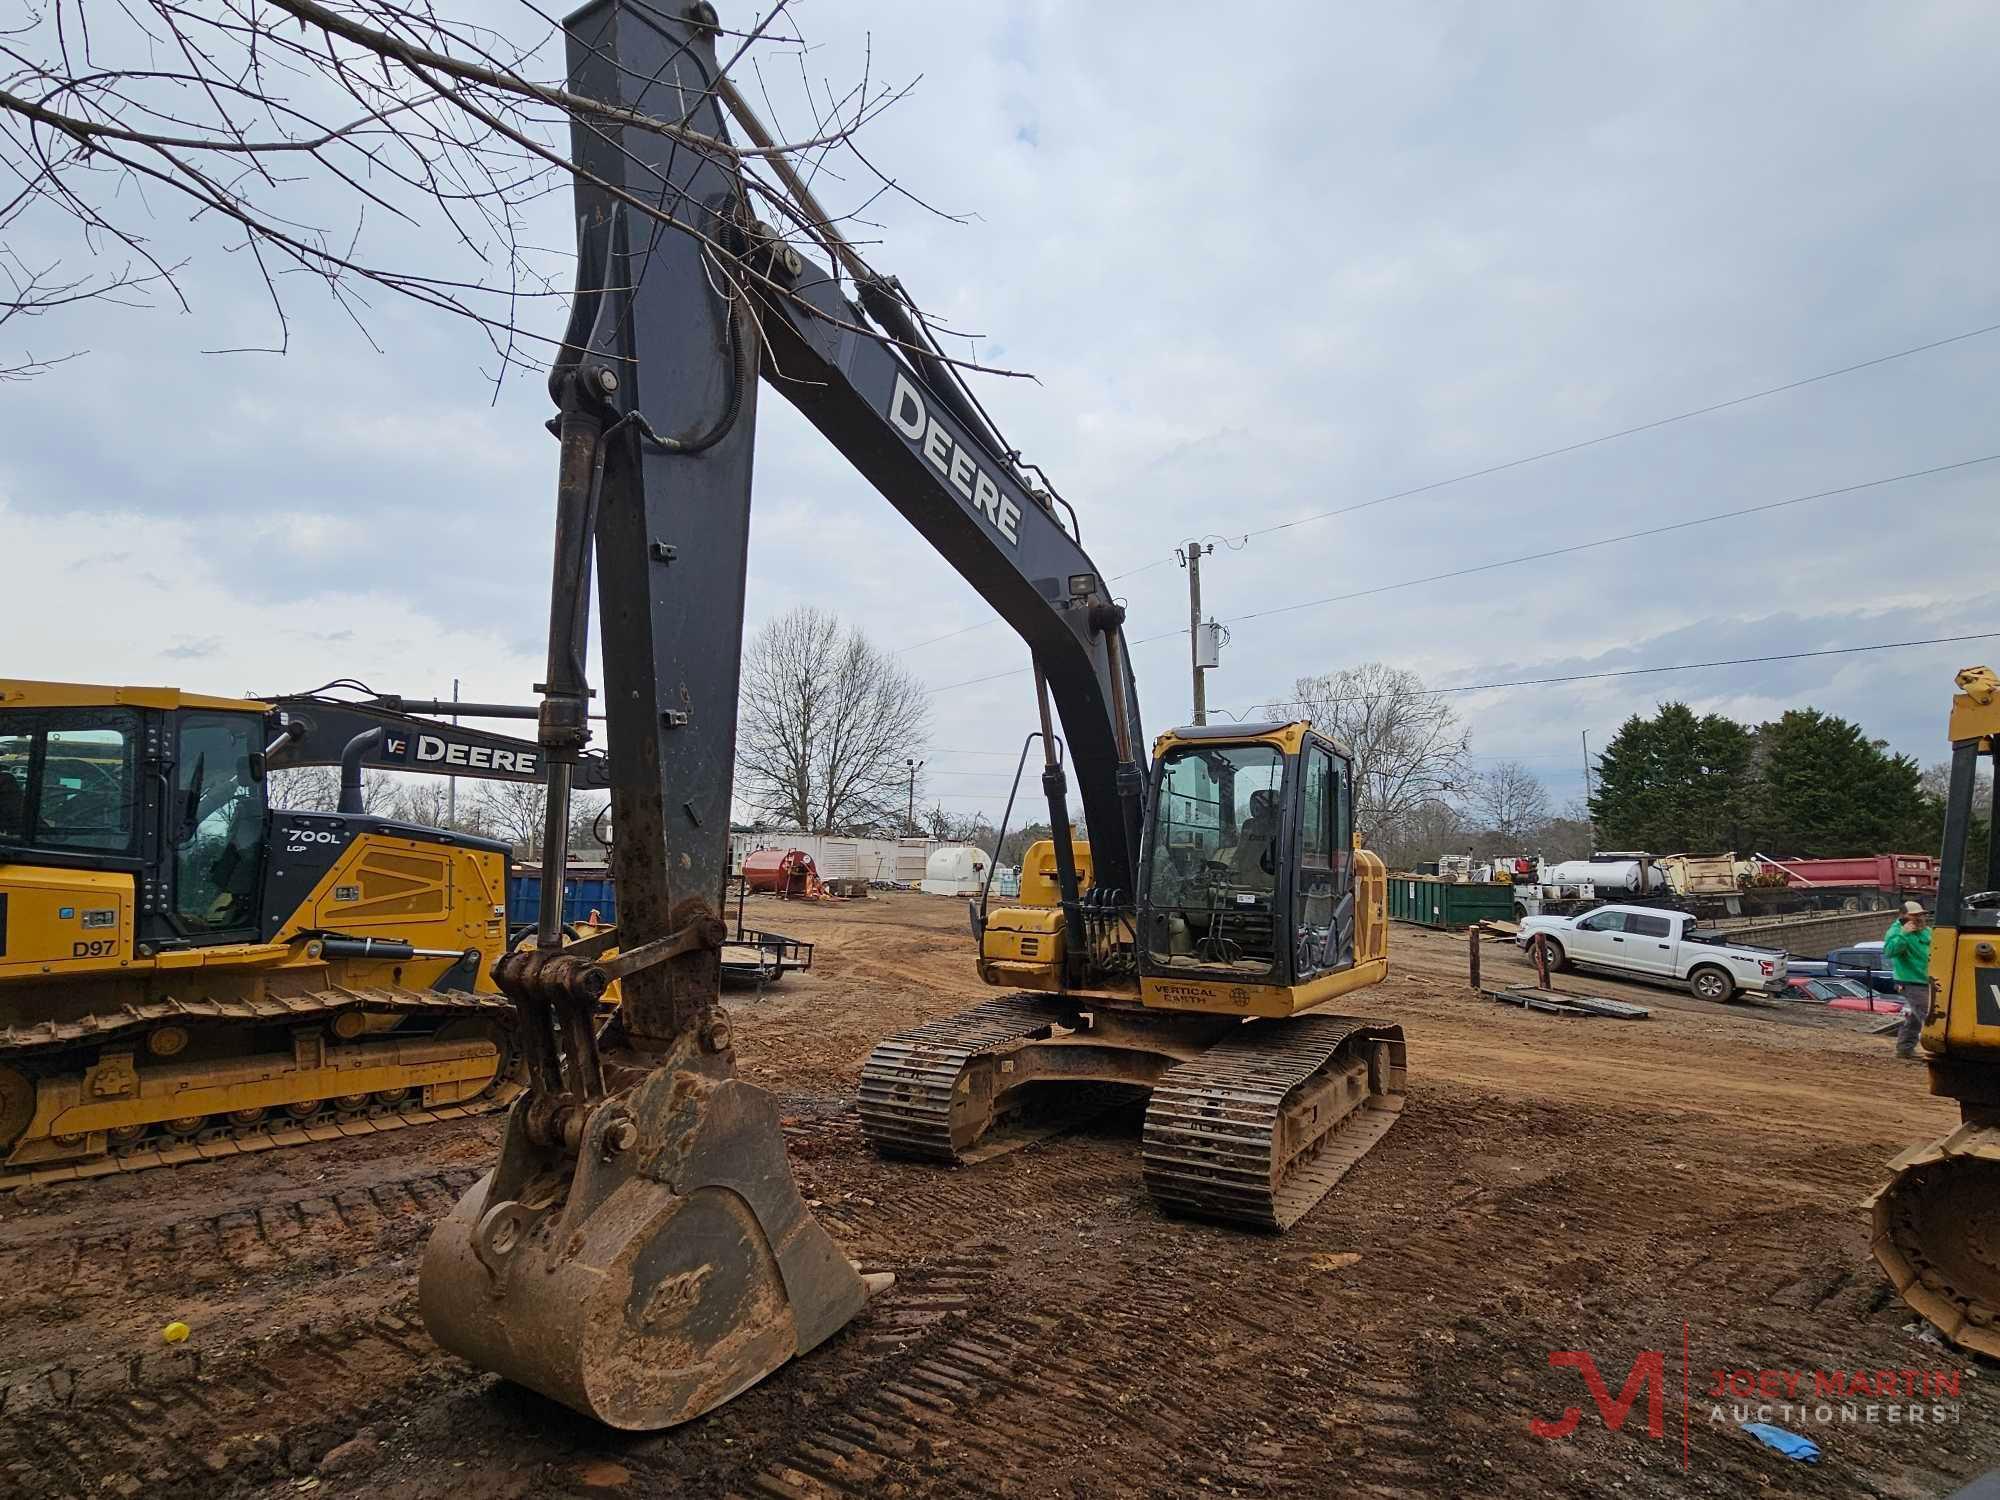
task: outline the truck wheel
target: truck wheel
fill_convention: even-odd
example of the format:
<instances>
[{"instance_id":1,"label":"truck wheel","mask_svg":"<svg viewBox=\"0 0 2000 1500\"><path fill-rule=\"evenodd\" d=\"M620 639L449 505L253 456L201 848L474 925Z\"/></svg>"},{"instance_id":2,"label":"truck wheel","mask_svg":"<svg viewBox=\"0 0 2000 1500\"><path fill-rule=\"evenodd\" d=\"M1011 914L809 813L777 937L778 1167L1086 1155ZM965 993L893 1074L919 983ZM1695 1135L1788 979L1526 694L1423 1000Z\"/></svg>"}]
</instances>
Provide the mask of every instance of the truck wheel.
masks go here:
<instances>
[{"instance_id":1,"label":"truck wheel","mask_svg":"<svg viewBox=\"0 0 2000 1500\"><path fill-rule=\"evenodd\" d=\"M1517 901L1513 905L1513 917L1517 922L1525 919L1528 913L1525 904Z\"/></svg>"},{"instance_id":2,"label":"truck wheel","mask_svg":"<svg viewBox=\"0 0 2000 1500\"><path fill-rule=\"evenodd\" d=\"M1549 972L1558 973L1566 971L1568 967L1568 960L1563 944L1553 939L1545 939ZM1532 946L1529 955L1532 963Z\"/></svg>"},{"instance_id":3,"label":"truck wheel","mask_svg":"<svg viewBox=\"0 0 2000 1500\"><path fill-rule=\"evenodd\" d=\"M1725 1002L1733 999L1736 993L1736 986L1732 977L1723 969L1710 965L1704 965L1692 970L1688 982L1691 993L1698 999L1713 1002Z\"/></svg>"}]
</instances>

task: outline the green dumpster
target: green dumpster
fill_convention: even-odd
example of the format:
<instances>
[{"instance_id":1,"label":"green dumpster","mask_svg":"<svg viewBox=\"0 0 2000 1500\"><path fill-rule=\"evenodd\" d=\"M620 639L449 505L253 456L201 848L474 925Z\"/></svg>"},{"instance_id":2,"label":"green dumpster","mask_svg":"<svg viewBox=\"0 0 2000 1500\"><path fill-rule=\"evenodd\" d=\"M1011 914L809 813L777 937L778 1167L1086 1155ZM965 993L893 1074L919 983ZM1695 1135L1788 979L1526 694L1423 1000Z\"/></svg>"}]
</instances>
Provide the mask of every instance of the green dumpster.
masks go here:
<instances>
[{"instance_id":1,"label":"green dumpster","mask_svg":"<svg viewBox=\"0 0 2000 1500\"><path fill-rule=\"evenodd\" d=\"M1392 920L1439 929L1461 929L1483 920L1511 921L1513 914L1513 886L1499 883L1455 883L1423 875L1393 874L1388 876L1388 913Z\"/></svg>"}]
</instances>

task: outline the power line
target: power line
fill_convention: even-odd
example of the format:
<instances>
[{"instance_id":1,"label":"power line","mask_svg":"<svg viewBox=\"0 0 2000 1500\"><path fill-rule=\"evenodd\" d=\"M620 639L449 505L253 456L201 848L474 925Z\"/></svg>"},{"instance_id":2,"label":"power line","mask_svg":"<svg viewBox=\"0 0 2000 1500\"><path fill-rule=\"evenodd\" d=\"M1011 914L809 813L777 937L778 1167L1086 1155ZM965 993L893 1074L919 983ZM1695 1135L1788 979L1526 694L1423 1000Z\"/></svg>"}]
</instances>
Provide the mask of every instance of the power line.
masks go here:
<instances>
[{"instance_id":1,"label":"power line","mask_svg":"<svg viewBox=\"0 0 2000 1500\"><path fill-rule=\"evenodd\" d=\"M1398 499L1409 498L1683 422L2000 331L2000 323L1995 323L1625 428L1340 507L1241 533L1244 540L1372 508ZM901 654L1000 623L990 618L895 650L894 654ZM1109 581L1119 581L1174 561L1172 554L1110 576Z\"/></svg>"},{"instance_id":2,"label":"power line","mask_svg":"<svg viewBox=\"0 0 2000 1500\"><path fill-rule=\"evenodd\" d=\"M1245 536L1260 536L1378 506L1397 499L1407 498L1657 429L1978 337L2000 330L2000 322L1693 409L1393 493L1247 532Z\"/></svg>"},{"instance_id":3,"label":"power line","mask_svg":"<svg viewBox=\"0 0 2000 1500\"><path fill-rule=\"evenodd\" d=\"M1719 666L1763 666L1769 662L1802 662L1823 656L1861 656L1867 652L1891 652L1927 646L1957 646L1969 640L2000 640L2000 630L1981 630L1967 636L1929 636L1923 640L1879 640L1867 646L1829 646L1808 652L1773 652L1767 656L1723 656L1711 662L1677 662L1672 666L1629 666L1613 672L1572 672L1548 678L1511 678L1505 682L1465 682L1453 688L1420 688L1411 698L1445 698L1461 692L1499 692L1508 688L1546 688L1569 682L1603 682L1612 678L1639 678L1673 672L1703 672ZM1262 708L1284 708L1286 701L1257 703L1235 711L1237 720ZM979 792L945 792L957 800L981 800ZM1551 756L1504 756L1495 752L1499 760L1550 760ZM1327 698L1321 702L1362 702L1362 698Z\"/></svg>"},{"instance_id":4,"label":"power line","mask_svg":"<svg viewBox=\"0 0 2000 1500\"><path fill-rule=\"evenodd\" d=\"M1955 471L2000 459L1999 453L1870 480L1630 532L1391 583L1343 594L1289 604L1231 617L1223 623L1234 624L1362 598L1419 585L1440 582L1530 562L1538 562L1634 540L1663 535L1721 521L1744 518L1823 499L1850 494L1905 481ZM1178 630L1135 640L1133 646L1185 634Z\"/></svg>"},{"instance_id":5,"label":"power line","mask_svg":"<svg viewBox=\"0 0 2000 1500\"><path fill-rule=\"evenodd\" d=\"M1765 513L1818 500L1858 492L2000 460L1998 453L1791 497L1659 526L1376 586L1344 594L1313 599L1231 617L1222 623L1235 624L1335 604L1407 588L1587 551L1619 543L1671 533L1713 523ZM1017 668L927 689L929 695L1027 673L1032 668ZM1178 629L1132 640L1132 647L1185 636L1186 631Z\"/></svg>"},{"instance_id":6,"label":"power line","mask_svg":"<svg viewBox=\"0 0 2000 1500\"><path fill-rule=\"evenodd\" d=\"M1951 636L1771 654L1688 663L1451 686L1414 692L1409 696L1441 696L1535 686L1553 685L1754 664L1760 664L2000 639L2000 630ZM1241 713L1286 706L1294 700L1274 700L1251 705ZM1362 698L1338 698L1319 701L1331 703L1366 701Z\"/></svg>"}]
</instances>

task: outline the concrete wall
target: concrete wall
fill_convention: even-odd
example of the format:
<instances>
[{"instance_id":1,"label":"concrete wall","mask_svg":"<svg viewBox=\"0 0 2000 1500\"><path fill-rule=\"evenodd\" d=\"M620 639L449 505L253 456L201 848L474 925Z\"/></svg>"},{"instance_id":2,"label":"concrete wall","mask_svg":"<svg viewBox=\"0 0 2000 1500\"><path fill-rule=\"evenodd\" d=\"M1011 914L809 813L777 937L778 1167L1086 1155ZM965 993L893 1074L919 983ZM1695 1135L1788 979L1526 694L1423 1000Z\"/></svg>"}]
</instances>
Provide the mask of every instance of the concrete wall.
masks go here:
<instances>
[{"instance_id":1,"label":"concrete wall","mask_svg":"<svg viewBox=\"0 0 2000 1500\"><path fill-rule=\"evenodd\" d=\"M1892 912L1787 917L1754 923L1729 922L1726 929L1730 937L1745 944L1778 948L1807 957L1819 957L1831 951L1866 941L1881 940L1894 917Z\"/></svg>"}]
</instances>

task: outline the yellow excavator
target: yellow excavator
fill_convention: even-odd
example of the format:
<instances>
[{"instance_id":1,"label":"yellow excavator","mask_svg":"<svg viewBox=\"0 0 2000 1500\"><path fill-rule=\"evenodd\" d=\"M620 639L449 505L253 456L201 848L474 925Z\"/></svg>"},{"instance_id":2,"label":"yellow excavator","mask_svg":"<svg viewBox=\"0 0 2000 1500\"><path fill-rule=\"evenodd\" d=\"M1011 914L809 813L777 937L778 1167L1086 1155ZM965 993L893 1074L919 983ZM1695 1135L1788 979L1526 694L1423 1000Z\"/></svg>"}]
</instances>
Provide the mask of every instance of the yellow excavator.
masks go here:
<instances>
[{"instance_id":1,"label":"yellow excavator","mask_svg":"<svg viewBox=\"0 0 2000 1500\"><path fill-rule=\"evenodd\" d=\"M573 122L578 242L576 293L549 383L558 440L554 561L538 741L550 765L543 888L560 888L571 765L590 739L589 706L603 705L618 926L568 943L548 901L535 940L494 965L495 983L517 1006L527 1088L511 1108L498 1162L433 1232L418 1282L422 1320L443 1347L619 1428L654 1429L697 1417L837 1333L889 1279L850 1264L798 1195L771 1096L736 1076L732 1031L719 991L756 412L763 385L788 400L1024 640L1035 675L1042 784L1055 836L1035 852L1023 900L976 912L981 974L1008 994L878 1047L862 1075L862 1122L880 1149L961 1161L1017 1140L1107 1089L1149 1091L1143 1173L1164 1208L1276 1229L1302 1214L1395 1119L1405 1079L1401 1028L1325 1012L1386 974L1384 869L1353 841L1354 764L1345 749L1303 722L1180 728L1147 745L1118 604L1066 500L998 432L897 281L867 267L717 64L718 18L710 4L599 0L567 19L570 93L598 102ZM601 690L586 679L593 584L603 637ZM1072 773L1090 839L1068 837ZM745 148L783 189L745 178ZM755 215L776 200L790 236ZM621 1001L608 1022L598 1007L614 982Z\"/></svg>"},{"instance_id":2,"label":"yellow excavator","mask_svg":"<svg viewBox=\"0 0 2000 1500\"><path fill-rule=\"evenodd\" d=\"M0 679L0 1190L401 1129L499 1105L519 1091L512 1007L492 983L491 965L507 951L507 844L363 813L363 766L539 781L538 746L382 706L306 694L252 701L149 688ZM268 769L338 764L344 788L340 810L287 811L269 806ZM582 782L602 785L602 759L587 759ZM500 706L467 704L467 711L510 713Z\"/></svg>"},{"instance_id":3,"label":"yellow excavator","mask_svg":"<svg viewBox=\"0 0 2000 1500\"><path fill-rule=\"evenodd\" d=\"M1352 837L1352 755L1304 722L1182 727L1155 741L1145 804L1152 816L1136 844L1122 839L1120 823L1090 841L1042 840L1028 850L1019 900L997 909L974 907L981 979L1014 993L882 1042L864 1065L858 1103L865 1133L882 1153L957 1164L979 1161L1061 1130L1081 1111L1146 1094L1142 1176L1155 1203L1172 1212L1265 1229L1287 1229L1393 1124L1404 1100L1405 1046L1399 1026L1323 1013L1331 1001L1380 982L1387 970L1384 867ZM1137 876L1134 895L1094 877L1092 851L1109 845ZM1051 818L1061 817L1062 787L1052 787Z\"/></svg>"},{"instance_id":4,"label":"yellow excavator","mask_svg":"<svg viewBox=\"0 0 2000 1500\"><path fill-rule=\"evenodd\" d=\"M1896 1176L1872 1201L1873 1253L1907 1303L1957 1345L2000 1359L2000 781L1994 777L1996 746L2000 746L2000 677L1984 666L1959 672L1948 726L1952 755L1930 966L1931 1010L1921 1035L1932 1094L1959 1101L1961 1125L1940 1140L1913 1148L1891 1163ZM1985 850L1974 846L1983 810Z\"/></svg>"}]
</instances>

